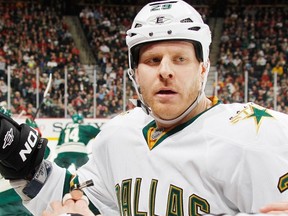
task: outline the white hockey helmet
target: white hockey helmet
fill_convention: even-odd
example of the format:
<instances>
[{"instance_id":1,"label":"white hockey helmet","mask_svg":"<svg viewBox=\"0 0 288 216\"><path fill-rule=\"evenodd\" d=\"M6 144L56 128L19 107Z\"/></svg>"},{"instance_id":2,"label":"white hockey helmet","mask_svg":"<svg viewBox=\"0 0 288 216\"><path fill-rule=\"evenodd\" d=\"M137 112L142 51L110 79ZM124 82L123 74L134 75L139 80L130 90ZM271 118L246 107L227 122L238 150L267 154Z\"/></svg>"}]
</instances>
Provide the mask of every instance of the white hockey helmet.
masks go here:
<instances>
[{"instance_id":1,"label":"white hockey helmet","mask_svg":"<svg viewBox=\"0 0 288 216\"><path fill-rule=\"evenodd\" d=\"M141 106L144 111L162 124L171 125L178 122L191 112L196 107L200 100L204 95L204 90L206 83L210 65L209 60L209 47L211 43L211 32L209 26L205 24L199 13L190 5L182 0L165 0L163 1L152 2L143 7L134 19L131 28L127 31L126 40L128 47L128 51L129 67L128 74L133 84L139 98L137 101L131 101L137 106ZM202 84L202 88L197 97L185 111L179 116L174 119L162 119L154 113L149 106L145 103L136 83L134 77L134 72L133 68L137 67L139 55L139 50L141 46L147 43L159 41L164 41L166 40L183 40L190 41L195 46L195 54L199 62L203 62L207 70L206 75Z\"/></svg>"},{"instance_id":2,"label":"white hockey helmet","mask_svg":"<svg viewBox=\"0 0 288 216\"><path fill-rule=\"evenodd\" d=\"M129 58L130 68L135 68L131 65L138 62L138 53L134 51L135 47L150 42L166 40L185 40L195 42L194 45L200 43L199 47L196 46L196 54L197 58L207 64L209 57L209 48L211 41L211 32L208 25L204 23L200 14L190 5L182 0L166 0L164 1L160 1L148 3L147 5L142 8L135 18L131 27L127 32L126 41L129 51Z\"/></svg>"}]
</instances>

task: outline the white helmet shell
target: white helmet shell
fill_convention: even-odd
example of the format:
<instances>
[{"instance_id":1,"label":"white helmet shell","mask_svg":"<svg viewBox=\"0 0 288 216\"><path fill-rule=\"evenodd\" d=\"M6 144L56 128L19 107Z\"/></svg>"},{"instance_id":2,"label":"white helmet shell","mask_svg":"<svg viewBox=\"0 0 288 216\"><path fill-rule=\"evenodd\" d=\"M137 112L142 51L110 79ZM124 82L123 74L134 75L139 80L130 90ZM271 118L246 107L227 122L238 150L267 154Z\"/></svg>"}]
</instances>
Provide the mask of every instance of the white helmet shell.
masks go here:
<instances>
[{"instance_id":1,"label":"white helmet shell","mask_svg":"<svg viewBox=\"0 0 288 216\"><path fill-rule=\"evenodd\" d=\"M152 2L143 7L134 19L132 26L127 32L126 41L129 51L129 60L131 64L131 49L137 45L149 42L168 40L187 40L196 41L201 44L202 51L201 55L204 63L208 62L209 54L209 48L211 41L211 32L208 25L205 24L202 19L200 14L189 4L181 0L168 0L162 1Z\"/></svg>"},{"instance_id":2,"label":"white helmet shell","mask_svg":"<svg viewBox=\"0 0 288 216\"><path fill-rule=\"evenodd\" d=\"M182 0L167 0L163 1L152 2L143 7L136 16L131 27L127 32L126 38L126 42L128 46L128 52L129 66L128 75L131 80L139 98L134 104L137 106L141 106L145 113L149 114L158 122L167 126L172 125L180 121L194 109L204 95L204 90L206 83L210 65L209 60L209 47L211 43L211 32L208 25L205 24L202 19L200 14L190 5ZM132 65L132 55L134 53L133 60L137 62L137 56L133 49L140 45L151 42L162 41L166 40L184 40L193 42L194 45L197 41L197 46L195 50L197 59L200 58L206 68L206 75L202 84L202 88L197 97L183 113L174 119L162 119L154 113L150 107L148 107L139 91L138 86L134 78L134 71ZM197 50L199 46L202 50Z\"/></svg>"}]
</instances>

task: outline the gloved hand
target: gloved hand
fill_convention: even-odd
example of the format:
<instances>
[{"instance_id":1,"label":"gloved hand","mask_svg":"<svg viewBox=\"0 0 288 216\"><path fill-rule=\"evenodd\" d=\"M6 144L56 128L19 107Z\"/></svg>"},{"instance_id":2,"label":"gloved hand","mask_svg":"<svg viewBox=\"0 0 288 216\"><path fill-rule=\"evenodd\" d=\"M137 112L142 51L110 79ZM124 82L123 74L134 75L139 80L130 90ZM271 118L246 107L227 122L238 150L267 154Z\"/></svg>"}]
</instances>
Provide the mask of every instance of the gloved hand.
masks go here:
<instances>
[{"instance_id":1,"label":"gloved hand","mask_svg":"<svg viewBox=\"0 0 288 216\"><path fill-rule=\"evenodd\" d=\"M0 172L3 177L10 180L17 179L22 179L31 180L33 177L35 172L43 160L44 156L45 149L47 145L47 139L41 138L36 130L25 124L20 125L15 121L11 118L0 112Z\"/></svg>"}]
</instances>

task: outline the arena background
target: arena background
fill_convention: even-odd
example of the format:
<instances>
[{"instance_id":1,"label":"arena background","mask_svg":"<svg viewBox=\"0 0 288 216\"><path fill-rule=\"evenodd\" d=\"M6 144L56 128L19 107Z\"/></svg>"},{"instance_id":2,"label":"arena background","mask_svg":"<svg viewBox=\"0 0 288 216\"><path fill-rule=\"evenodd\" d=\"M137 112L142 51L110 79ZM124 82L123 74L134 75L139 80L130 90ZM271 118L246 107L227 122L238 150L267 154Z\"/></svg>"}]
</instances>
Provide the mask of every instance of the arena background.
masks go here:
<instances>
[{"instance_id":1,"label":"arena background","mask_svg":"<svg viewBox=\"0 0 288 216\"><path fill-rule=\"evenodd\" d=\"M82 112L88 121L106 121L117 114L133 107L128 99L137 97L126 75L128 66L127 49L125 42L125 32L129 28L136 13L145 3L153 1L113 0L79 0L64 1L58 0L12 1L0 1L0 105L9 109L16 120L21 122L28 116L35 115L37 108L41 107L36 119L40 127L51 128L42 132L52 140L56 138L58 133L52 133L55 122L70 122L70 116L76 112ZM211 28L213 39L210 55L211 66L206 91L207 96L218 96L224 103L252 101L266 107L288 113L287 75L288 37L288 4L286 0L186 0L200 12L204 20ZM48 96L43 104L43 95L46 89L50 74L52 74L52 83Z\"/></svg>"},{"instance_id":2,"label":"arena background","mask_svg":"<svg viewBox=\"0 0 288 216\"><path fill-rule=\"evenodd\" d=\"M133 107L128 99L137 97L126 74L128 66L127 49L125 42L125 33L130 27L137 11L145 4L152 1L138 0L32 0L28 1L0 0L0 105L11 111L12 116L17 122L22 123L29 117L36 115L36 122L44 137L48 138L51 152L50 161L56 156L55 148L57 144L61 129L72 123L71 115L79 111L84 115L86 123L93 124L100 128L114 116ZM288 47L288 0L185 0L198 10L211 29L213 40L210 50L210 56L211 66L206 91L207 96L217 96L225 103L251 101L268 108L288 113L288 88L287 69ZM0 210L0 215L8 215L2 212L18 211L17 207L21 208L20 199L15 193L7 181L0 175L0 193L3 206ZM50 75L52 78L51 87L47 89ZM5 204L8 199L11 203Z\"/></svg>"}]
</instances>

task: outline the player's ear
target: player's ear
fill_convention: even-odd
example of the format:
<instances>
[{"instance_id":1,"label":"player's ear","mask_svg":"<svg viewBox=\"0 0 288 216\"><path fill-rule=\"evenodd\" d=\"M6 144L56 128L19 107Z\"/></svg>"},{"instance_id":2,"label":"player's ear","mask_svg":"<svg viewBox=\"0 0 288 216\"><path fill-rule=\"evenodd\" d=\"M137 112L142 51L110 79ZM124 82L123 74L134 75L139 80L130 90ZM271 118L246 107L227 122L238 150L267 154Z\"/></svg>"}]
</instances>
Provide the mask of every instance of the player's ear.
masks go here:
<instances>
[{"instance_id":1,"label":"player's ear","mask_svg":"<svg viewBox=\"0 0 288 216\"><path fill-rule=\"evenodd\" d=\"M206 73L207 67L207 65L203 62L201 62L201 72L202 74Z\"/></svg>"},{"instance_id":2,"label":"player's ear","mask_svg":"<svg viewBox=\"0 0 288 216\"><path fill-rule=\"evenodd\" d=\"M206 68L203 62L201 62L200 65L200 70L202 82L204 80L206 72Z\"/></svg>"},{"instance_id":3,"label":"player's ear","mask_svg":"<svg viewBox=\"0 0 288 216\"><path fill-rule=\"evenodd\" d=\"M202 62L200 63L201 67L201 74L204 75L209 72L210 63L209 59L207 62Z\"/></svg>"},{"instance_id":4,"label":"player's ear","mask_svg":"<svg viewBox=\"0 0 288 216\"><path fill-rule=\"evenodd\" d=\"M206 72L206 69L202 63L201 67L202 71L202 74Z\"/></svg>"},{"instance_id":5,"label":"player's ear","mask_svg":"<svg viewBox=\"0 0 288 216\"><path fill-rule=\"evenodd\" d=\"M205 81L205 79L207 79L207 77L209 70L209 62L207 63L201 62L200 65L200 70L199 68L201 75L200 73L201 78L202 86L203 84Z\"/></svg>"}]
</instances>

